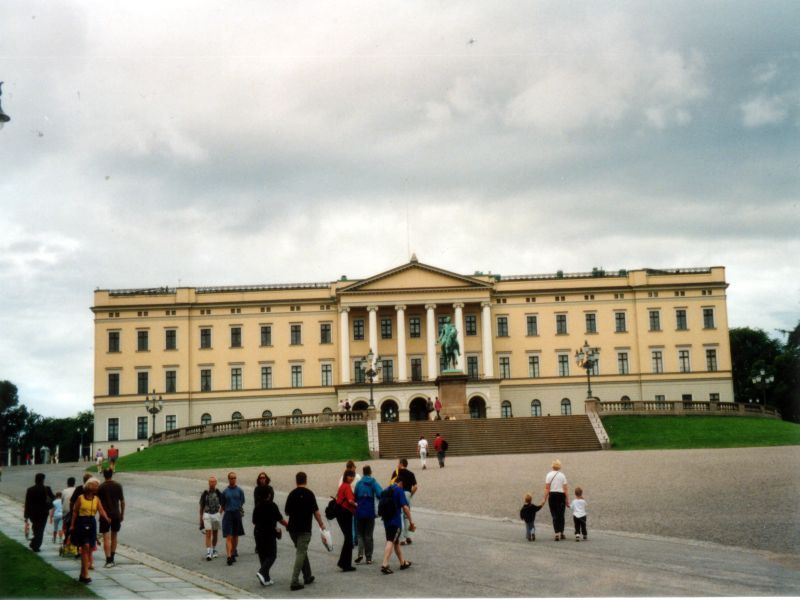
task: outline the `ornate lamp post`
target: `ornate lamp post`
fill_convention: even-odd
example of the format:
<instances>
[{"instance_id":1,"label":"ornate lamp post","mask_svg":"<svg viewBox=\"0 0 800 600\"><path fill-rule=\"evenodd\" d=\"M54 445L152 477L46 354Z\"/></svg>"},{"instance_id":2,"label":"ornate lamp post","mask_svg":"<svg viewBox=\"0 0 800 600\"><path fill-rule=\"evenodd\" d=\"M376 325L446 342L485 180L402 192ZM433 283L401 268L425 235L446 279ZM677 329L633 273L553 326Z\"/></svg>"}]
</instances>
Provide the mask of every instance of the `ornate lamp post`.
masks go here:
<instances>
[{"instance_id":1,"label":"ornate lamp post","mask_svg":"<svg viewBox=\"0 0 800 600\"><path fill-rule=\"evenodd\" d=\"M766 393L767 389L774 381L774 375L767 375L766 369L760 369L760 371L755 375L751 377L752 383L758 388L762 389L763 399L763 403L766 407Z\"/></svg>"},{"instance_id":2,"label":"ornate lamp post","mask_svg":"<svg viewBox=\"0 0 800 600\"><path fill-rule=\"evenodd\" d=\"M80 427L76 429L80 436L78 459L79 463L83 457L82 453L83 441L83 437L86 432L87 432L88 428L86 427Z\"/></svg>"},{"instance_id":3,"label":"ornate lamp post","mask_svg":"<svg viewBox=\"0 0 800 600\"><path fill-rule=\"evenodd\" d=\"M383 367L378 364L382 358L375 355L372 349L370 349L368 354L366 357L362 357L362 362L366 362L368 366L360 368L369 381L370 387L370 397L369 406L374 409L374 401L373 394L374 380Z\"/></svg>"},{"instance_id":4,"label":"ornate lamp post","mask_svg":"<svg viewBox=\"0 0 800 600\"><path fill-rule=\"evenodd\" d=\"M593 398L591 387L591 372L599 359L600 348L590 347L587 341L585 341L584 346L576 351L575 359L578 366L586 370L588 387L588 398Z\"/></svg>"},{"instance_id":5,"label":"ornate lamp post","mask_svg":"<svg viewBox=\"0 0 800 600\"><path fill-rule=\"evenodd\" d=\"M155 434L156 415L163 409L163 400L161 396L156 396L155 388L151 395L147 395L144 402L147 412L151 414L153 422L152 431L152 436L156 435Z\"/></svg>"}]
</instances>

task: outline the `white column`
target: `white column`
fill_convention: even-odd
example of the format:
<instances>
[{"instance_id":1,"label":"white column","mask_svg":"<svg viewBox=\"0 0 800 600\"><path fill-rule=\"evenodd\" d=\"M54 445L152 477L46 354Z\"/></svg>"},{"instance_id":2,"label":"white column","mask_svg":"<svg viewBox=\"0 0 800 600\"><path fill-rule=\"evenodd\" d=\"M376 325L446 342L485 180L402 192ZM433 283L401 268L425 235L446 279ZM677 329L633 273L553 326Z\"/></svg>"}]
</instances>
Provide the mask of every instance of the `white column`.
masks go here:
<instances>
[{"instance_id":1,"label":"white column","mask_svg":"<svg viewBox=\"0 0 800 600\"><path fill-rule=\"evenodd\" d=\"M368 321L369 333L369 342L370 348L374 353L376 357L379 355L378 348L377 312L378 308L377 306L368 306L367 308L369 317Z\"/></svg>"},{"instance_id":2,"label":"white column","mask_svg":"<svg viewBox=\"0 0 800 600\"><path fill-rule=\"evenodd\" d=\"M460 352L457 358L456 367L458 370L465 371L465 359L464 354L465 350L464 345L464 324L463 313L464 303L457 303L453 305L455 310L455 321L454 325L457 331L457 339L459 346Z\"/></svg>"},{"instance_id":3,"label":"white column","mask_svg":"<svg viewBox=\"0 0 800 600\"><path fill-rule=\"evenodd\" d=\"M482 317L481 321L482 335L482 346L484 373L484 377L489 378L493 378L493 348L492 344L493 326L491 319L491 302L482 302Z\"/></svg>"},{"instance_id":4,"label":"white column","mask_svg":"<svg viewBox=\"0 0 800 600\"><path fill-rule=\"evenodd\" d=\"M342 385L350 383L350 361L349 338L350 333L349 328L349 312L350 308L344 307L340 309L340 338L341 360L341 375L340 380Z\"/></svg>"},{"instance_id":5,"label":"white column","mask_svg":"<svg viewBox=\"0 0 800 600\"><path fill-rule=\"evenodd\" d=\"M406 355L405 322L404 312L406 308L405 304L395 306L397 323L397 357L398 365L397 372L399 381L403 382L407 381L407 359Z\"/></svg>"},{"instance_id":6,"label":"white column","mask_svg":"<svg viewBox=\"0 0 800 600\"><path fill-rule=\"evenodd\" d=\"M438 374L438 361L436 351L436 347L437 331L435 319L435 304L425 305L426 313L426 335L427 345L428 377L429 380L435 380Z\"/></svg>"}]
</instances>

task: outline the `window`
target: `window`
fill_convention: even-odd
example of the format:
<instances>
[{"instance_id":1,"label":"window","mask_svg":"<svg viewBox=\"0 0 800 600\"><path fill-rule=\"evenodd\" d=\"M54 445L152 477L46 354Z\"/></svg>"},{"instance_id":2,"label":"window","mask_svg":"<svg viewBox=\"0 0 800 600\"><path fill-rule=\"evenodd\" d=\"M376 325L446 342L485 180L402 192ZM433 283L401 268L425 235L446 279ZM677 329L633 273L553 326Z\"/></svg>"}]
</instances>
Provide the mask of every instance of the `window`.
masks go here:
<instances>
[{"instance_id":1,"label":"window","mask_svg":"<svg viewBox=\"0 0 800 600\"><path fill-rule=\"evenodd\" d=\"M291 365L291 386L296 388L303 386L303 380L302 365Z\"/></svg>"},{"instance_id":2,"label":"window","mask_svg":"<svg viewBox=\"0 0 800 600\"><path fill-rule=\"evenodd\" d=\"M421 321L419 317L410 317L409 320L409 334L410 338L421 338Z\"/></svg>"},{"instance_id":3,"label":"window","mask_svg":"<svg viewBox=\"0 0 800 600\"><path fill-rule=\"evenodd\" d=\"M302 345L301 325L299 324L292 324L290 327L290 345Z\"/></svg>"},{"instance_id":4,"label":"window","mask_svg":"<svg viewBox=\"0 0 800 600\"><path fill-rule=\"evenodd\" d=\"M204 413L201 417L201 425L205 426L211 424L212 420L212 416L208 413Z\"/></svg>"},{"instance_id":5,"label":"window","mask_svg":"<svg viewBox=\"0 0 800 600\"><path fill-rule=\"evenodd\" d=\"M572 414L571 406L571 402L568 398L564 398L561 402L561 415L567 416Z\"/></svg>"},{"instance_id":6,"label":"window","mask_svg":"<svg viewBox=\"0 0 800 600\"><path fill-rule=\"evenodd\" d=\"M531 400L531 416L540 417L542 414L541 402L537 399Z\"/></svg>"},{"instance_id":7,"label":"window","mask_svg":"<svg viewBox=\"0 0 800 600\"><path fill-rule=\"evenodd\" d=\"M211 348L211 328L202 328L200 331L200 349L206 349Z\"/></svg>"},{"instance_id":8,"label":"window","mask_svg":"<svg viewBox=\"0 0 800 600\"><path fill-rule=\"evenodd\" d=\"M333 385L332 376L332 365L329 363L323 363L321 366L321 386L329 386Z\"/></svg>"},{"instance_id":9,"label":"window","mask_svg":"<svg viewBox=\"0 0 800 600\"><path fill-rule=\"evenodd\" d=\"M479 379L479 375L478 356L467 356L467 375L470 380L475 380Z\"/></svg>"},{"instance_id":10,"label":"window","mask_svg":"<svg viewBox=\"0 0 800 600\"><path fill-rule=\"evenodd\" d=\"M331 323L320 323L320 344L331 344Z\"/></svg>"},{"instance_id":11,"label":"window","mask_svg":"<svg viewBox=\"0 0 800 600\"><path fill-rule=\"evenodd\" d=\"M333 411L332 408L328 406L323 408L322 413L328 415L332 414Z\"/></svg>"},{"instance_id":12,"label":"window","mask_svg":"<svg viewBox=\"0 0 800 600\"><path fill-rule=\"evenodd\" d=\"M664 410L667 408L666 399L666 395L656 394L655 397L656 404L656 408L660 410Z\"/></svg>"},{"instance_id":13,"label":"window","mask_svg":"<svg viewBox=\"0 0 800 600\"><path fill-rule=\"evenodd\" d=\"M411 358L411 380L417 382L422 380L422 358Z\"/></svg>"},{"instance_id":14,"label":"window","mask_svg":"<svg viewBox=\"0 0 800 600\"><path fill-rule=\"evenodd\" d=\"M501 417L505 418L509 418L513 416L512 411L512 406L510 402L506 400L502 402L501 407Z\"/></svg>"},{"instance_id":15,"label":"window","mask_svg":"<svg viewBox=\"0 0 800 600\"><path fill-rule=\"evenodd\" d=\"M364 383L366 376L364 371L362 368L362 361L356 360L354 363L354 379L355 383Z\"/></svg>"},{"instance_id":16,"label":"window","mask_svg":"<svg viewBox=\"0 0 800 600\"><path fill-rule=\"evenodd\" d=\"M137 351L149 351L149 332L146 330L137 330Z\"/></svg>"},{"instance_id":17,"label":"window","mask_svg":"<svg viewBox=\"0 0 800 600\"><path fill-rule=\"evenodd\" d=\"M231 327L230 332L230 345L234 348L238 348L242 346L241 327Z\"/></svg>"},{"instance_id":18,"label":"window","mask_svg":"<svg viewBox=\"0 0 800 600\"><path fill-rule=\"evenodd\" d=\"M537 355L528 355L528 366L529 372L528 376L531 378L536 378L540 377L540 357Z\"/></svg>"},{"instance_id":19,"label":"window","mask_svg":"<svg viewBox=\"0 0 800 600\"><path fill-rule=\"evenodd\" d=\"M262 418L272 418L272 412L269 410L264 410L262 413Z\"/></svg>"},{"instance_id":20,"label":"window","mask_svg":"<svg viewBox=\"0 0 800 600\"><path fill-rule=\"evenodd\" d=\"M663 356L662 351L652 351L651 355L652 373L663 373Z\"/></svg>"},{"instance_id":21,"label":"window","mask_svg":"<svg viewBox=\"0 0 800 600\"><path fill-rule=\"evenodd\" d=\"M691 405L693 401L693 397L692 394L682 394L681 399L682 397L682 402L685 408L691 408Z\"/></svg>"},{"instance_id":22,"label":"window","mask_svg":"<svg viewBox=\"0 0 800 600\"><path fill-rule=\"evenodd\" d=\"M714 309L712 308L703 308L703 321L705 329L711 329L715 328Z\"/></svg>"},{"instance_id":23,"label":"window","mask_svg":"<svg viewBox=\"0 0 800 600\"><path fill-rule=\"evenodd\" d=\"M586 327L586 333L597 333L596 313L588 313L585 315Z\"/></svg>"},{"instance_id":24,"label":"window","mask_svg":"<svg viewBox=\"0 0 800 600\"><path fill-rule=\"evenodd\" d=\"M556 314L556 335L565 335L568 333L567 328L567 314Z\"/></svg>"},{"instance_id":25,"label":"window","mask_svg":"<svg viewBox=\"0 0 800 600\"><path fill-rule=\"evenodd\" d=\"M108 441L119 441L119 418L108 418Z\"/></svg>"},{"instance_id":26,"label":"window","mask_svg":"<svg viewBox=\"0 0 800 600\"><path fill-rule=\"evenodd\" d=\"M392 339L392 322L390 318L382 318L380 324L381 339Z\"/></svg>"},{"instance_id":27,"label":"window","mask_svg":"<svg viewBox=\"0 0 800 600\"><path fill-rule=\"evenodd\" d=\"M558 354L558 372L559 376L564 377L569 376L569 354Z\"/></svg>"},{"instance_id":28,"label":"window","mask_svg":"<svg viewBox=\"0 0 800 600\"><path fill-rule=\"evenodd\" d=\"M687 311L684 309L676 309L676 330L688 330L687 319Z\"/></svg>"},{"instance_id":29,"label":"window","mask_svg":"<svg viewBox=\"0 0 800 600\"><path fill-rule=\"evenodd\" d=\"M262 325L260 328L260 346L272 346L271 325Z\"/></svg>"},{"instance_id":30,"label":"window","mask_svg":"<svg viewBox=\"0 0 800 600\"><path fill-rule=\"evenodd\" d=\"M167 329L165 332L165 350L177 350L177 330L173 329Z\"/></svg>"},{"instance_id":31,"label":"window","mask_svg":"<svg viewBox=\"0 0 800 600\"><path fill-rule=\"evenodd\" d=\"M272 370L272 366L261 366L261 389L270 389L273 387Z\"/></svg>"},{"instance_id":32,"label":"window","mask_svg":"<svg viewBox=\"0 0 800 600\"><path fill-rule=\"evenodd\" d=\"M621 333L627 331L626 322L626 312L615 312L615 332Z\"/></svg>"},{"instance_id":33,"label":"window","mask_svg":"<svg viewBox=\"0 0 800 600\"><path fill-rule=\"evenodd\" d=\"M476 315L465 315L465 335L470 336L477 336L477 319Z\"/></svg>"},{"instance_id":34,"label":"window","mask_svg":"<svg viewBox=\"0 0 800 600\"><path fill-rule=\"evenodd\" d=\"M138 416L137 419L137 440L143 440L148 438L148 418L145 416Z\"/></svg>"},{"instance_id":35,"label":"window","mask_svg":"<svg viewBox=\"0 0 800 600\"><path fill-rule=\"evenodd\" d=\"M690 355L689 350L679 350L678 355L679 371L685 373L691 371L690 360Z\"/></svg>"},{"instance_id":36,"label":"window","mask_svg":"<svg viewBox=\"0 0 800 600\"><path fill-rule=\"evenodd\" d=\"M232 413L231 417L231 421L239 421L243 419L243 415L238 411L236 411Z\"/></svg>"},{"instance_id":37,"label":"window","mask_svg":"<svg viewBox=\"0 0 800 600\"><path fill-rule=\"evenodd\" d=\"M211 369L201 369L200 374L200 391L204 392L211 391L212 387L211 380Z\"/></svg>"},{"instance_id":38,"label":"window","mask_svg":"<svg viewBox=\"0 0 800 600\"><path fill-rule=\"evenodd\" d=\"M660 322L660 311L656 310L649 310L649 331L661 331Z\"/></svg>"},{"instance_id":39,"label":"window","mask_svg":"<svg viewBox=\"0 0 800 600\"><path fill-rule=\"evenodd\" d=\"M353 340L364 340L364 319L354 319L353 324Z\"/></svg>"},{"instance_id":40,"label":"window","mask_svg":"<svg viewBox=\"0 0 800 600\"><path fill-rule=\"evenodd\" d=\"M176 393L176 370L167 370L165 373L165 393Z\"/></svg>"},{"instance_id":41,"label":"window","mask_svg":"<svg viewBox=\"0 0 800 600\"><path fill-rule=\"evenodd\" d=\"M499 372L501 378L506 379L511 378L510 363L510 356L499 356Z\"/></svg>"},{"instance_id":42,"label":"window","mask_svg":"<svg viewBox=\"0 0 800 600\"><path fill-rule=\"evenodd\" d=\"M147 394L149 390L149 373L146 371L138 371L137 374L137 394Z\"/></svg>"},{"instance_id":43,"label":"window","mask_svg":"<svg viewBox=\"0 0 800 600\"><path fill-rule=\"evenodd\" d=\"M717 370L717 354L716 349L706 349L706 355L707 371L712 372Z\"/></svg>"},{"instance_id":44,"label":"window","mask_svg":"<svg viewBox=\"0 0 800 600\"><path fill-rule=\"evenodd\" d=\"M624 375L629 373L629 367L628 352L619 352L617 356L618 358L618 373Z\"/></svg>"},{"instance_id":45,"label":"window","mask_svg":"<svg viewBox=\"0 0 800 600\"><path fill-rule=\"evenodd\" d=\"M709 401L714 402L720 402L720 394L718 393L710 393L709 396Z\"/></svg>"},{"instance_id":46,"label":"window","mask_svg":"<svg viewBox=\"0 0 800 600\"><path fill-rule=\"evenodd\" d=\"M292 418L291 423L296 424L302 423L302 410L298 408L297 408L292 411Z\"/></svg>"},{"instance_id":47,"label":"window","mask_svg":"<svg viewBox=\"0 0 800 600\"><path fill-rule=\"evenodd\" d=\"M389 359L383 359L382 362L382 375L384 383L389 383L393 381L393 360Z\"/></svg>"},{"instance_id":48,"label":"window","mask_svg":"<svg viewBox=\"0 0 800 600\"><path fill-rule=\"evenodd\" d=\"M230 372L231 374L231 390L242 390L242 367L233 367Z\"/></svg>"},{"instance_id":49,"label":"window","mask_svg":"<svg viewBox=\"0 0 800 600\"><path fill-rule=\"evenodd\" d=\"M508 318L505 316L497 316L497 337L508 337Z\"/></svg>"},{"instance_id":50,"label":"window","mask_svg":"<svg viewBox=\"0 0 800 600\"><path fill-rule=\"evenodd\" d=\"M119 388L120 377L119 373L108 373L108 396L118 396L120 393L120 386Z\"/></svg>"},{"instance_id":51,"label":"window","mask_svg":"<svg viewBox=\"0 0 800 600\"><path fill-rule=\"evenodd\" d=\"M108 352L120 352L120 331L108 331Z\"/></svg>"},{"instance_id":52,"label":"window","mask_svg":"<svg viewBox=\"0 0 800 600\"><path fill-rule=\"evenodd\" d=\"M536 315L529 315L526 317L527 331L527 336L538 336L538 319Z\"/></svg>"},{"instance_id":53,"label":"window","mask_svg":"<svg viewBox=\"0 0 800 600\"><path fill-rule=\"evenodd\" d=\"M165 419L165 429L168 431L175 430L177 427L177 419L176 415L167 415Z\"/></svg>"}]
</instances>

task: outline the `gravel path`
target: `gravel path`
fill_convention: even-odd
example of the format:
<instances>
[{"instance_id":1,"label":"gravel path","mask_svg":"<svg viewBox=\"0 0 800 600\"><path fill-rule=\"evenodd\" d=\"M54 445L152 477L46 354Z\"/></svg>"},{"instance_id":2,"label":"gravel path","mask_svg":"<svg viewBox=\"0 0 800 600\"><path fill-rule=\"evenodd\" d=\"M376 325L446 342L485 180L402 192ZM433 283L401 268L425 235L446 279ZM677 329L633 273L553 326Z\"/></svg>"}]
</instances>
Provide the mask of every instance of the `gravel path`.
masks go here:
<instances>
[{"instance_id":1,"label":"gravel path","mask_svg":"<svg viewBox=\"0 0 800 600\"><path fill-rule=\"evenodd\" d=\"M583 487L588 506L588 529L613 530L710 541L727 545L800 555L800 446L762 448L566 453L559 456L572 491L576 485ZM419 491L414 500L414 506L441 511L476 514L517 520L524 493L531 492L538 503L543 498L544 478L554 457L546 454L451 457L445 469L439 469L435 458L428 458L428 470L420 470L418 459L410 457L410 466L419 480ZM277 490L288 492L294 487L294 473L301 468L309 474L309 486L319 496L333 494L344 466L328 464L237 469L240 484L250 491L259 470L267 470ZM386 460L368 461L383 486L396 462ZM552 531L547 507L537 515L537 526L547 532ZM194 479L204 479L207 471L186 471L171 474ZM225 473L218 469L215 473L223 483ZM571 518L566 531L571 531Z\"/></svg>"}]
</instances>

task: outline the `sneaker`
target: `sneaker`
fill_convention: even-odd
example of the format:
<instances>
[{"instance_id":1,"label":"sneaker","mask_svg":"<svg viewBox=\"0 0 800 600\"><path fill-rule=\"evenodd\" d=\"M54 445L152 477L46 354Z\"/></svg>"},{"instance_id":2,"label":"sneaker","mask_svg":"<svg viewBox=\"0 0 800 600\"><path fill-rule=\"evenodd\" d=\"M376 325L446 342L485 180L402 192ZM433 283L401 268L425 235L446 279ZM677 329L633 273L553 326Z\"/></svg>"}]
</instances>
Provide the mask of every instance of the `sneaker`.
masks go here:
<instances>
[{"instance_id":1,"label":"sneaker","mask_svg":"<svg viewBox=\"0 0 800 600\"><path fill-rule=\"evenodd\" d=\"M215 548L212 552L212 558L214 559L218 558L219 555L216 549Z\"/></svg>"},{"instance_id":2,"label":"sneaker","mask_svg":"<svg viewBox=\"0 0 800 600\"><path fill-rule=\"evenodd\" d=\"M308 585L314 582L315 580L315 576L311 575L308 579L304 581L305 585Z\"/></svg>"},{"instance_id":3,"label":"sneaker","mask_svg":"<svg viewBox=\"0 0 800 600\"><path fill-rule=\"evenodd\" d=\"M266 580L263 575L259 572L256 573L256 574L261 586L266 586Z\"/></svg>"},{"instance_id":4,"label":"sneaker","mask_svg":"<svg viewBox=\"0 0 800 600\"><path fill-rule=\"evenodd\" d=\"M206 561L211 561L212 559L212 554L209 552L208 552L205 557Z\"/></svg>"},{"instance_id":5,"label":"sneaker","mask_svg":"<svg viewBox=\"0 0 800 600\"><path fill-rule=\"evenodd\" d=\"M535 534L531 534L531 538L530 541L535 541L536 538Z\"/></svg>"},{"instance_id":6,"label":"sneaker","mask_svg":"<svg viewBox=\"0 0 800 600\"><path fill-rule=\"evenodd\" d=\"M114 562L112 561L107 561L104 566L104 568L111 568L116 566Z\"/></svg>"},{"instance_id":7,"label":"sneaker","mask_svg":"<svg viewBox=\"0 0 800 600\"><path fill-rule=\"evenodd\" d=\"M269 579L265 581L263 585L266 586L270 586L274 585L274 581L270 579Z\"/></svg>"},{"instance_id":8,"label":"sneaker","mask_svg":"<svg viewBox=\"0 0 800 600\"><path fill-rule=\"evenodd\" d=\"M362 562L364 557L362 556L358 556L354 561L354 563L359 564Z\"/></svg>"},{"instance_id":9,"label":"sneaker","mask_svg":"<svg viewBox=\"0 0 800 600\"><path fill-rule=\"evenodd\" d=\"M580 541L580 535L575 535L575 541L578 542Z\"/></svg>"},{"instance_id":10,"label":"sneaker","mask_svg":"<svg viewBox=\"0 0 800 600\"><path fill-rule=\"evenodd\" d=\"M290 589L291 591L295 591L299 590L304 589L305 586L303 584L297 583L295 584L291 584Z\"/></svg>"}]
</instances>

